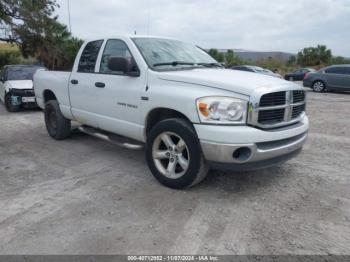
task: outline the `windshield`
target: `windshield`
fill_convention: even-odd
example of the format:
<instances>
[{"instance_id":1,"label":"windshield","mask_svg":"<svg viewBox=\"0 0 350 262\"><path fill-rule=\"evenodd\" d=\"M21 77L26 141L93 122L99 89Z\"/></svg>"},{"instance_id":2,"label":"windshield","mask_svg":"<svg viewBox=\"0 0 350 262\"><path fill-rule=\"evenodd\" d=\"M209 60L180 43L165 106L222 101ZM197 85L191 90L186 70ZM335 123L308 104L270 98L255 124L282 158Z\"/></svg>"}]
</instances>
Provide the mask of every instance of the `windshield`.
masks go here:
<instances>
[{"instance_id":1,"label":"windshield","mask_svg":"<svg viewBox=\"0 0 350 262\"><path fill-rule=\"evenodd\" d=\"M34 73L41 67L33 66L18 66L16 67L9 67L7 71L7 80L33 80L33 77Z\"/></svg>"},{"instance_id":2,"label":"windshield","mask_svg":"<svg viewBox=\"0 0 350 262\"><path fill-rule=\"evenodd\" d=\"M149 66L154 69L156 68L162 70L182 69L189 68L200 65L209 64L218 65L218 62L205 52L201 49L193 45L189 44L176 40L153 38L133 38L134 42L138 48Z\"/></svg>"}]
</instances>

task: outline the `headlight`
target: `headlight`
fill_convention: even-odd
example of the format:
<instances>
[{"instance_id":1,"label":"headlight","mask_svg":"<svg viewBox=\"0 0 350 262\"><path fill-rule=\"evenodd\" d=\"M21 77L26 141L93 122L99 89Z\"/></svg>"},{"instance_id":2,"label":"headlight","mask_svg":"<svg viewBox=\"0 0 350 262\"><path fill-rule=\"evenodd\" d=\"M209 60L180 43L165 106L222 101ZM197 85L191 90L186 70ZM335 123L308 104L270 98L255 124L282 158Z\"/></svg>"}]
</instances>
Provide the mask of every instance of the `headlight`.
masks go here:
<instances>
[{"instance_id":1,"label":"headlight","mask_svg":"<svg viewBox=\"0 0 350 262\"><path fill-rule=\"evenodd\" d=\"M205 123L220 124L243 124L246 122L247 106L247 101L242 100L237 98L223 97L205 97L197 100L197 108L198 112L201 122Z\"/></svg>"}]
</instances>

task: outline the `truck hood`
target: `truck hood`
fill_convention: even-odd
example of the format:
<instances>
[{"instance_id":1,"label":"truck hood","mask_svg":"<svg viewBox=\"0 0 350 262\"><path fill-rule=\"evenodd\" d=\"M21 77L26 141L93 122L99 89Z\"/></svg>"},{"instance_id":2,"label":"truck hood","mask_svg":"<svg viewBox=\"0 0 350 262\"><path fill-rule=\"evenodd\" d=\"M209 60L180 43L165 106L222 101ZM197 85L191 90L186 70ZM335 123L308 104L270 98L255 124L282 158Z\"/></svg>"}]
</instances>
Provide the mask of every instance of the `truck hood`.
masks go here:
<instances>
[{"instance_id":1,"label":"truck hood","mask_svg":"<svg viewBox=\"0 0 350 262\"><path fill-rule=\"evenodd\" d=\"M7 81L8 88L19 89L33 89L33 81L31 80L11 80Z\"/></svg>"},{"instance_id":2,"label":"truck hood","mask_svg":"<svg viewBox=\"0 0 350 262\"><path fill-rule=\"evenodd\" d=\"M161 72L159 74L160 79L168 81L172 81L205 86L209 87L222 89L249 96L255 91L260 88L267 89L271 89L271 93L275 89L281 88L302 89L299 85L274 77L266 75L228 69L218 69L210 68L208 69L199 69L175 71Z\"/></svg>"}]
</instances>

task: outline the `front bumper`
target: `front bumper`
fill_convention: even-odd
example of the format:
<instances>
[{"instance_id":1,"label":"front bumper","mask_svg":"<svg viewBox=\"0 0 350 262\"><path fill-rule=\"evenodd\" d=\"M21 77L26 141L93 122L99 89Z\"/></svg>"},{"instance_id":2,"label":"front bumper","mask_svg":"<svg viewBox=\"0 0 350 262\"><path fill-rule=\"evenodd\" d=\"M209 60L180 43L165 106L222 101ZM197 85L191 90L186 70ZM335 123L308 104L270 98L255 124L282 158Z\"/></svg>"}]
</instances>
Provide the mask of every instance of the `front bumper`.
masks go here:
<instances>
[{"instance_id":1,"label":"front bumper","mask_svg":"<svg viewBox=\"0 0 350 262\"><path fill-rule=\"evenodd\" d=\"M286 161L300 152L303 145L307 140L309 124L306 115L299 124L270 131L266 131L247 126L211 126L197 125L195 126L201 145L204 156L207 161L215 167L222 165L225 169L240 170L246 170L266 167Z\"/></svg>"},{"instance_id":2,"label":"front bumper","mask_svg":"<svg viewBox=\"0 0 350 262\"><path fill-rule=\"evenodd\" d=\"M36 107L37 105L35 96L34 91L33 89L23 89L25 90L17 89L12 89L10 90L11 98L11 103L15 106L19 105L23 105L27 107Z\"/></svg>"}]
</instances>

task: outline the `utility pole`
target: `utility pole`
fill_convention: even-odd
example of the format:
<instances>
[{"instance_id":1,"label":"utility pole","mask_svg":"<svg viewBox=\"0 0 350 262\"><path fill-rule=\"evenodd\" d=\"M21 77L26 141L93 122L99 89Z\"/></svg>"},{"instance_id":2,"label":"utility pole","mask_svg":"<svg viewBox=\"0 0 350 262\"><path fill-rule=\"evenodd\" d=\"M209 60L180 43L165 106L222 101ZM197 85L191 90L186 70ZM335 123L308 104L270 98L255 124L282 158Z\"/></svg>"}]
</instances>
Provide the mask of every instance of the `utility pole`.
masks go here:
<instances>
[{"instance_id":1,"label":"utility pole","mask_svg":"<svg viewBox=\"0 0 350 262\"><path fill-rule=\"evenodd\" d=\"M151 34L150 33L150 10L148 13L147 29L147 35Z\"/></svg>"},{"instance_id":2,"label":"utility pole","mask_svg":"<svg viewBox=\"0 0 350 262\"><path fill-rule=\"evenodd\" d=\"M71 22L70 7L70 0L67 0L68 13L69 27L69 31L71 34Z\"/></svg>"}]
</instances>

